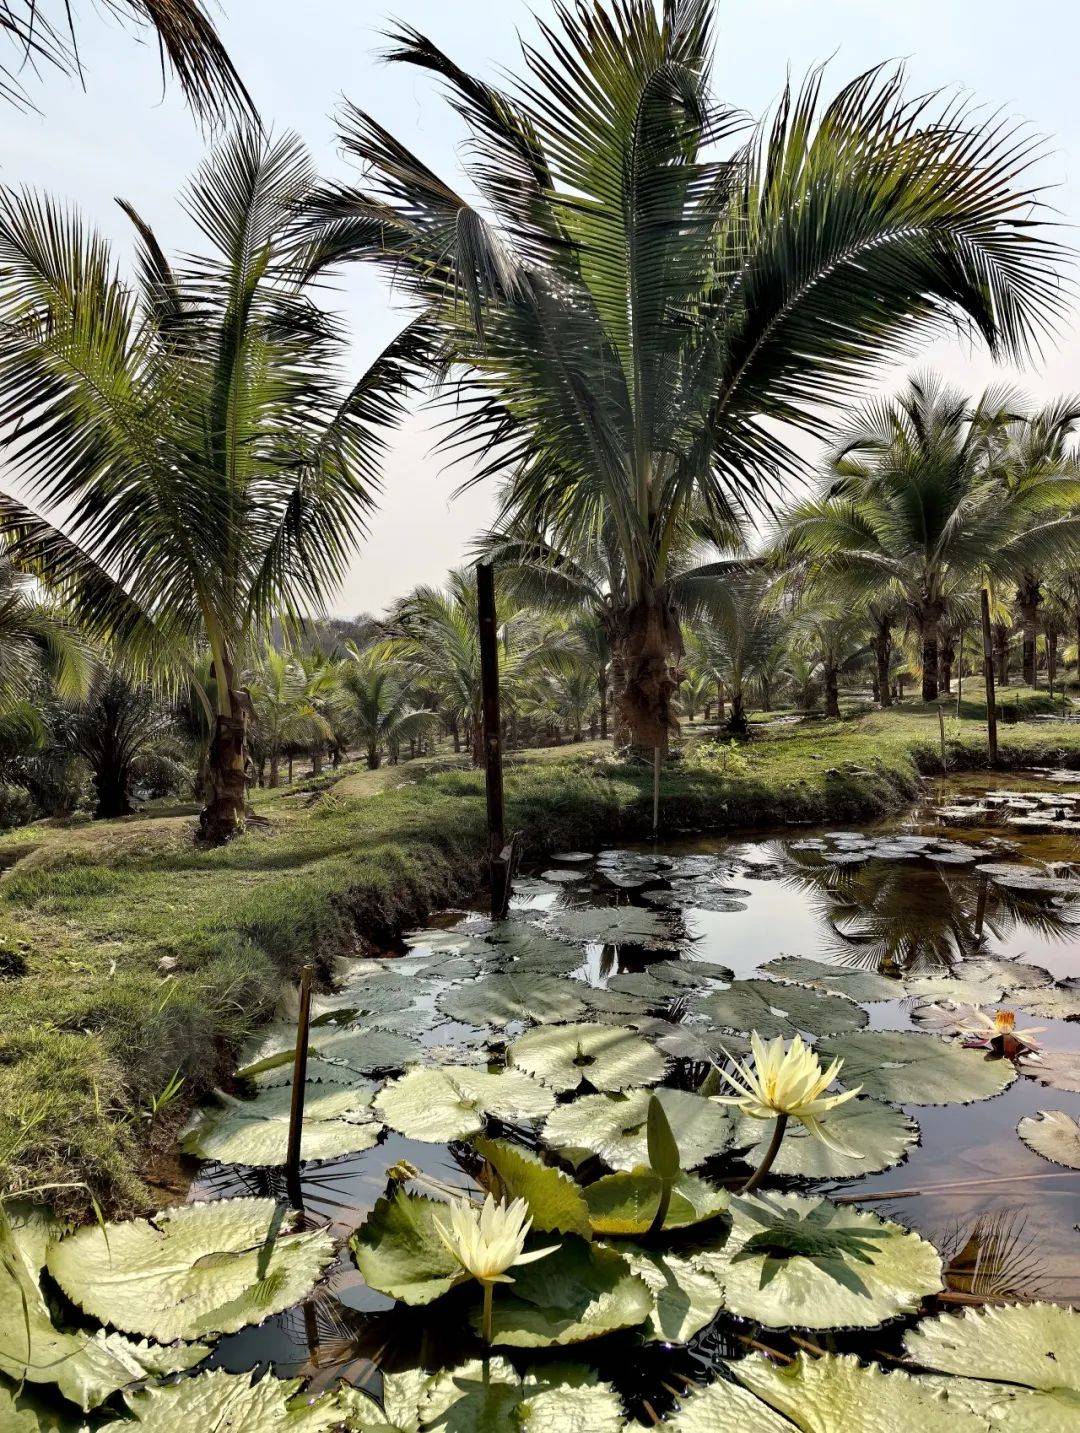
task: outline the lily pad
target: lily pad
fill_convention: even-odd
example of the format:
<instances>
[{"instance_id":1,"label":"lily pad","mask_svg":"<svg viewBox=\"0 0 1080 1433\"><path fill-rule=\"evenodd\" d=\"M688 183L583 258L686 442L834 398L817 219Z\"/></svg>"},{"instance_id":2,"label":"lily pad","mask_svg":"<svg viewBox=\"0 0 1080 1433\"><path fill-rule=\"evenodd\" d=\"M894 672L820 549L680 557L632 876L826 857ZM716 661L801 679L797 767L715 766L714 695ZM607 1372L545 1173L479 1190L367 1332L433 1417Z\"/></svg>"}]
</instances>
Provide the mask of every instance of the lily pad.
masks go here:
<instances>
[{"instance_id":1,"label":"lily pad","mask_svg":"<svg viewBox=\"0 0 1080 1433\"><path fill-rule=\"evenodd\" d=\"M488 938L493 944L505 971L508 960L513 971L519 961L531 973L543 973L547 975L569 974L583 965L585 958L583 953L530 924L517 920L503 920L494 923Z\"/></svg>"},{"instance_id":2,"label":"lily pad","mask_svg":"<svg viewBox=\"0 0 1080 1433\"><path fill-rule=\"evenodd\" d=\"M1080 1051L1053 1049L1042 1049L1036 1053L1022 1057L1018 1067L1020 1072L1050 1087L1067 1092L1080 1093Z\"/></svg>"},{"instance_id":3,"label":"lily pad","mask_svg":"<svg viewBox=\"0 0 1080 1433\"><path fill-rule=\"evenodd\" d=\"M1080 982L1073 978L1050 987L1031 991L1018 992L1014 998L1023 1009L1038 1017L1069 1020L1080 1020Z\"/></svg>"},{"instance_id":4,"label":"lily pad","mask_svg":"<svg viewBox=\"0 0 1080 1433\"><path fill-rule=\"evenodd\" d=\"M1080 1425L1080 1314L1070 1308L1038 1302L1024 1305L965 1310L959 1315L944 1315L923 1322L905 1338L906 1353L922 1366L956 1376L957 1396L998 1424L1020 1433L1067 1433Z\"/></svg>"},{"instance_id":5,"label":"lily pad","mask_svg":"<svg viewBox=\"0 0 1080 1433\"><path fill-rule=\"evenodd\" d=\"M252 1100L238 1100L222 1092L216 1092L217 1106L199 1111L180 1141L186 1152L208 1159L251 1166L283 1166L287 1158L292 1092L292 1084L265 1089ZM383 1126L370 1116L371 1088L309 1084L306 1090L300 1155L302 1161L323 1160L374 1148Z\"/></svg>"},{"instance_id":6,"label":"lily pad","mask_svg":"<svg viewBox=\"0 0 1080 1433\"><path fill-rule=\"evenodd\" d=\"M591 1024L571 1024L530 1031L511 1044L507 1051L508 1062L558 1091L569 1091L586 1081L598 1090L617 1091L631 1086L655 1083L663 1077L667 1067L666 1058L632 1030L620 1027Z\"/></svg>"},{"instance_id":7,"label":"lily pad","mask_svg":"<svg viewBox=\"0 0 1080 1433\"><path fill-rule=\"evenodd\" d=\"M651 1090L632 1089L619 1094L586 1095L570 1103L557 1105L545 1122L542 1133L545 1143L555 1148L581 1149L597 1155L612 1169L626 1171L648 1163L646 1124ZM680 1150L683 1169L694 1169L730 1145L737 1117L728 1109L697 1094L665 1087L656 1091Z\"/></svg>"},{"instance_id":8,"label":"lily pad","mask_svg":"<svg viewBox=\"0 0 1080 1433\"><path fill-rule=\"evenodd\" d=\"M577 870L552 868L543 872L541 878L545 882L558 885L565 884L574 884L586 880L588 872Z\"/></svg>"},{"instance_id":9,"label":"lily pad","mask_svg":"<svg viewBox=\"0 0 1080 1433\"><path fill-rule=\"evenodd\" d=\"M289 1233L297 1217L271 1199L239 1198L174 1207L149 1218L82 1228L49 1248L46 1267L71 1301L105 1325L165 1342L230 1332L260 1321L304 1299L333 1257L333 1243L325 1230Z\"/></svg>"},{"instance_id":10,"label":"lily pad","mask_svg":"<svg viewBox=\"0 0 1080 1433\"><path fill-rule=\"evenodd\" d=\"M576 1182L560 1170L545 1163L528 1149L501 1140L476 1139L473 1147L488 1162L495 1174L494 1196L513 1200L520 1197L526 1200L534 1229L579 1234L586 1238L591 1236L589 1209L582 1191Z\"/></svg>"},{"instance_id":11,"label":"lily pad","mask_svg":"<svg viewBox=\"0 0 1080 1433\"><path fill-rule=\"evenodd\" d=\"M603 1177L583 1188L593 1232L604 1237L643 1235L649 1231L660 1202L663 1182L650 1168L639 1167L631 1171L622 1171ZM729 1194L695 1175L683 1172L674 1182L670 1203L663 1225L663 1231L683 1229L720 1217L728 1208Z\"/></svg>"},{"instance_id":12,"label":"lily pad","mask_svg":"<svg viewBox=\"0 0 1080 1433\"><path fill-rule=\"evenodd\" d=\"M504 1346L541 1347L573 1344L643 1323L651 1315L653 1300L647 1284L631 1270L626 1261L614 1251L570 1235L552 1255L514 1270L514 1283L499 1290L494 1302L493 1342ZM479 1311L474 1319L479 1326Z\"/></svg>"},{"instance_id":13,"label":"lily pad","mask_svg":"<svg viewBox=\"0 0 1080 1433\"><path fill-rule=\"evenodd\" d=\"M464 1276L461 1266L443 1242L435 1226L436 1219L446 1220L446 1205L439 1201L399 1189L390 1197L379 1198L364 1223L352 1236L349 1245L360 1273L371 1288L411 1305L425 1305L444 1294Z\"/></svg>"},{"instance_id":14,"label":"lily pad","mask_svg":"<svg viewBox=\"0 0 1080 1433\"><path fill-rule=\"evenodd\" d=\"M820 1035L856 1030L866 1025L868 1017L862 1008L846 996L822 993L800 985L790 985L775 981L750 979L736 981L728 988L709 995L698 1001L696 1008L725 1028L745 1033L755 1031L764 1038L779 1036L789 1039L801 1032Z\"/></svg>"},{"instance_id":15,"label":"lily pad","mask_svg":"<svg viewBox=\"0 0 1080 1433\"><path fill-rule=\"evenodd\" d=\"M309 1065L313 1063L336 1065L357 1074L367 1074L400 1068L417 1058L420 1049L415 1042L394 1034L378 1030L355 1030L328 1025L313 1028L309 1044ZM271 1029L237 1072L238 1078L257 1079L267 1071L290 1067L294 1058L295 1028L276 1026Z\"/></svg>"},{"instance_id":16,"label":"lily pad","mask_svg":"<svg viewBox=\"0 0 1080 1433\"><path fill-rule=\"evenodd\" d=\"M584 1013L585 1003L577 990L577 983L549 974L522 969L507 971L486 977L475 983L459 986L442 993L436 1000L437 1007L445 1016L474 1025L502 1027L518 1021L540 1024L574 1019Z\"/></svg>"},{"instance_id":17,"label":"lily pad","mask_svg":"<svg viewBox=\"0 0 1080 1433\"><path fill-rule=\"evenodd\" d=\"M679 1410L664 1422L665 1433L737 1433L792 1433L793 1424L775 1413L748 1391L736 1384L722 1380L694 1390L683 1402ZM827 1433L840 1433L830 1427Z\"/></svg>"},{"instance_id":18,"label":"lily pad","mask_svg":"<svg viewBox=\"0 0 1080 1433\"><path fill-rule=\"evenodd\" d=\"M586 943L593 942L618 945L633 944L656 950L679 950L686 942L686 937L680 938L671 919L661 912L626 905L605 907L576 907L554 910L545 914L546 927L563 940Z\"/></svg>"},{"instance_id":19,"label":"lily pad","mask_svg":"<svg viewBox=\"0 0 1080 1433\"><path fill-rule=\"evenodd\" d=\"M925 1105L975 1102L998 1094L1017 1077L1011 1062L989 1058L980 1050L968 1049L930 1034L876 1030L850 1034L822 1041L819 1049L823 1060L842 1059L841 1082L848 1087L860 1085L866 1094L899 1104Z\"/></svg>"},{"instance_id":20,"label":"lily pad","mask_svg":"<svg viewBox=\"0 0 1080 1433\"><path fill-rule=\"evenodd\" d=\"M1062 1111L1040 1111L1034 1116L1026 1116L1019 1121L1017 1132L1020 1138L1036 1153L1048 1160L1073 1169L1080 1169L1080 1125L1074 1117Z\"/></svg>"},{"instance_id":21,"label":"lily pad","mask_svg":"<svg viewBox=\"0 0 1080 1433\"><path fill-rule=\"evenodd\" d=\"M898 998L904 994L902 983L897 979L884 976L874 971L793 956L782 956L765 963L760 968L778 979L805 985L831 993L842 995L859 1002L873 1002Z\"/></svg>"},{"instance_id":22,"label":"lily pad","mask_svg":"<svg viewBox=\"0 0 1080 1433\"><path fill-rule=\"evenodd\" d=\"M555 1106L553 1093L521 1070L509 1069L495 1073L468 1066L444 1066L440 1068L415 1068L386 1085L375 1100L375 1111L384 1122L408 1138L438 1143L465 1138L482 1130L489 1115L509 1121L541 1119Z\"/></svg>"},{"instance_id":23,"label":"lily pad","mask_svg":"<svg viewBox=\"0 0 1080 1433\"><path fill-rule=\"evenodd\" d=\"M841 1154L810 1134L803 1124L791 1120L772 1168L773 1174L815 1179L854 1178L888 1169L900 1163L919 1139L919 1126L911 1117L890 1105L860 1096L827 1114L823 1119L829 1133L848 1148L859 1151L857 1157ZM773 1123L743 1116L731 1142L735 1148L752 1139L745 1158L750 1165L759 1165L773 1133Z\"/></svg>"},{"instance_id":24,"label":"lily pad","mask_svg":"<svg viewBox=\"0 0 1080 1433\"><path fill-rule=\"evenodd\" d=\"M653 1296L654 1306L646 1326L645 1337L650 1340L684 1344L713 1320L723 1305L723 1282L713 1274L695 1267L691 1260L674 1250L666 1250L621 1240L616 1247L635 1274L647 1284ZM751 1425L744 1424L741 1429L749 1430Z\"/></svg>"},{"instance_id":25,"label":"lily pad","mask_svg":"<svg viewBox=\"0 0 1080 1433\"><path fill-rule=\"evenodd\" d=\"M943 1288L941 1256L933 1246L912 1231L856 1207L833 1205L821 1197L774 1193L766 1197L749 1195L731 1198L732 1231L725 1243L696 1254L694 1263L723 1279L728 1310L772 1328L801 1327L818 1328L872 1327L919 1308L923 1299Z\"/></svg>"},{"instance_id":26,"label":"lily pad","mask_svg":"<svg viewBox=\"0 0 1080 1433\"><path fill-rule=\"evenodd\" d=\"M355 1406L355 1391L347 1389L312 1400L303 1392L301 1379L282 1380L270 1375L253 1382L252 1372L235 1375L216 1368L191 1378L124 1395L132 1418L108 1422L104 1428L118 1430L140 1427L148 1433L176 1433L180 1429L233 1430L237 1433L316 1433L345 1426L358 1427L363 1425L344 1422L348 1406ZM373 1415L379 1414L375 1404L371 1405Z\"/></svg>"}]
</instances>

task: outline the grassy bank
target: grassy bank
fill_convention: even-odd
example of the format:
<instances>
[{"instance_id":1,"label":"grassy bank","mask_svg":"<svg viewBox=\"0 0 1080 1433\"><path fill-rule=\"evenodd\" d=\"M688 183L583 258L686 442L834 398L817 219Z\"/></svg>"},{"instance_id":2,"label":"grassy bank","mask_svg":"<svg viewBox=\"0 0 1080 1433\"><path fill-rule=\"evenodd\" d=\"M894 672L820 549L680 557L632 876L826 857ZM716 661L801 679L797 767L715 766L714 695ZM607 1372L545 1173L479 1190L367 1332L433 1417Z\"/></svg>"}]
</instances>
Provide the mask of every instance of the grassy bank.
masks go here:
<instances>
[{"instance_id":1,"label":"grassy bank","mask_svg":"<svg viewBox=\"0 0 1080 1433\"><path fill-rule=\"evenodd\" d=\"M140 1177L155 1147L167 1147L188 1103L227 1073L237 1047L270 1014L280 990L304 962L386 941L439 906L466 897L478 888L485 841L482 777L443 758L370 773L350 770L320 791L259 793L255 801L261 819L238 843L215 853L193 849L191 814L156 814L74 827L33 826L0 839L0 1189L82 1181L111 1209L134 1210L151 1198ZM730 755L692 742L688 760L664 774L664 829L866 819L903 804L940 761L937 712L905 711L763 731ZM526 754L512 761L507 780L509 826L526 832L526 855L645 834L650 816L651 770L617 764L599 743ZM1080 764L1080 729L1024 722L1001 729L1003 762ZM982 723L949 718L949 764L958 771L986 764ZM176 1072L185 1081L178 1097L155 1115L153 1106ZM85 1191L74 1189L68 1202L85 1205Z\"/></svg>"}]
</instances>

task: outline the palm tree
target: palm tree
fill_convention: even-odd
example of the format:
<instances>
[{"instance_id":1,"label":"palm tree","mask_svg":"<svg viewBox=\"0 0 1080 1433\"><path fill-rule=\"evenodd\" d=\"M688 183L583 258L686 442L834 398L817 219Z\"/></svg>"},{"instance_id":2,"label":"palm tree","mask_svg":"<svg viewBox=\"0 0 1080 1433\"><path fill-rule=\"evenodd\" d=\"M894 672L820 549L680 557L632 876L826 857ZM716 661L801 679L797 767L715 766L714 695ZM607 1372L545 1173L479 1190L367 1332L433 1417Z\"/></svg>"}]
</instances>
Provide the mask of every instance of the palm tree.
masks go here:
<instances>
[{"instance_id":1,"label":"palm tree","mask_svg":"<svg viewBox=\"0 0 1080 1433\"><path fill-rule=\"evenodd\" d=\"M402 741L413 740L433 728L438 719L435 712L414 706L408 683L377 652L361 651L353 646L340 668L340 681L349 700L352 728L365 752L368 769L379 768L384 750L389 750L394 761Z\"/></svg>"},{"instance_id":2,"label":"palm tree","mask_svg":"<svg viewBox=\"0 0 1080 1433\"><path fill-rule=\"evenodd\" d=\"M839 678L842 673L853 670L865 659L870 649L867 637L867 623L865 614L840 603L830 603L819 606L809 603L795 618L792 635L814 655L822 680L825 698L825 716L836 719L841 716L839 701Z\"/></svg>"},{"instance_id":3,"label":"palm tree","mask_svg":"<svg viewBox=\"0 0 1080 1433\"><path fill-rule=\"evenodd\" d=\"M0 716L15 711L17 727L23 727L26 704L37 695L42 681L52 685L59 696L74 699L86 696L93 673L92 657L84 636L56 603L34 591L33 580L18 571L7 555L0 551Z\"/></svg>"},{"instance_id":4,"label":"palm tree","mask_svg":"<svg viewBox=\"0 0 1080 1433\"><path fill-rule=\"evenodd\" d=\"M148 227L129 209L139 237L139 276L134 288L119 277L105 242L49 200L7 192L0 201L0 458L40 504L66 514L62 528L0 491L0 531L13 539L8 556L23 569L46 572L88 629L124 644L146 667L171 665L189 677L200 648L211 652L215 697L197 686L213 728L201 835L208 841L222 841L244 826L248 705L238 673L243 653L259 646L273 619L319 608L340 580L364 530L382 449L381 429L397 418L424 337L412 326L351 387L340 380L346 340L336 320L316 307L297 249L294 213L312 190L313 170L298 140L287 136L272 142L247 129L223 144L201 168L185 202L212 251L172 267Z\"/></svg>"},{"instance_id":5,"label":"palm tree","mask_svg":"<svg viewBox=\"0 0 1080 1433\"><path fill-rule=\"evenodd\" d=\"M256 742L269 763L269 786L274 789L279 785L281 756L292 748L309 746L316 740L329 740L330 726L312 698L304 669L290 654L268 646L252 676L250 687L250 698L254 714Z\"/></svg>"},{"instance_id":6,"label":"palm tree","mask_svg":"<svg viewBox=\"0 0 1080 1433\"><path fill-rule=\"evenodd\" d=\"M231 114L251 113L250 99L231 62L207 12L199 0L107 0L102 9L138 32L153 31L163 63L171 67L191 107L203 120L220 120ZM83 77L72 0L43 5L42 0L5 0L0 7L0 33L19 54L17 69L0 66L0 97L20 107L30 104L30 95L18 77L20 71L36 73L42 66Z\"/></svg>"},{"instance_id":7,"label":"palm tree","mask_svg":"<svg viewBox=\"0 0 1080 1433\"><path fill-rule=\"evenodd\" d=\"M727 722L729 731L741 736L747 735L746 696L750 682L773 664L784 635L783 619L770 600L771 579L764 571L750 566L731 576L724 590L724 602L717 605L711 623L698 632L699 641L712 667L723 673L723 687L730 706Z\"/></svg>"},{"instance_id":8,"label":"palm tree","mask_svg":"<svg viewBox=\"0 0 1080 1433\"><path fill-rule=\"evenodd\" d=\"M611 525L627 575L612 636L615 706L637 747L666 746L681 638L669 582L673 543L690 505L747 510L801 466L778 423L821 434L830 404L846 404L866 370L918 334L960 319L996 353L1020 354L1064 304L1054 275L1058 249L1040 233L1029 193L1015 182L1037 150L996 118L980 123L963 105L905 98L902 71L872 69L823 104L820 70L783 96L772 119L732 144L745 121L710 95L711 10L710 0L586 0L557 7L546 50L524 48L527 77L510 96L465 73L426 37L407 27L395 32L389 58L436 73L471 131L469 179L483 206L469 204L367 113L347 110L342 141L364 168L363 186L329 185L312 212L323 260L361 258L378 263L439 327L443 345L439 374L456 376L449 442L477 460L472 482L496 473L509 478L507 513L529 515L565 549Z\"/></svg>"}]
</instances>

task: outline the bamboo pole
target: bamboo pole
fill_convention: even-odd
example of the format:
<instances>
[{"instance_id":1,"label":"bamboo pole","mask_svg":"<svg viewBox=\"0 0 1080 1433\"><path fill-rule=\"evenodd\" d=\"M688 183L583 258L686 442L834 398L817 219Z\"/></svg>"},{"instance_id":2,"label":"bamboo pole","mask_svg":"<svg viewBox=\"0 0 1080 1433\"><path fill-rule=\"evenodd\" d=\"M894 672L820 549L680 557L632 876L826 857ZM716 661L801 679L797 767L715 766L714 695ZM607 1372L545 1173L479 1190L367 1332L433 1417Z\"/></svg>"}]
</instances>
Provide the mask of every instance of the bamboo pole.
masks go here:
<instances>
[{"instance_id":1,"label":"bamboo pole","mask_svg":"<svg viewBox=\"0 0 1080 1433\"><path fill-rule=\"evenodd\" d=\"M991 768L996 768L998 761L997 732L997 715L995 695L995 676L988 590L984 587L980 592L984 674L986 694L987 724L989 761Z\"/></svg>"},{"instance_id":2,"label":"bamboo pole","mask_svg":"<svg viewBox=\"0 0 1080 1433\"><path fill-rule=\"evenodd\" d=\"M292 1083L289 1130L286 1165L286 1178L291 1190L294 1185L298 1187L304 1112L310 1021L312 966L306 963L302 968L299 990L299 1006Z\"/></svg>"},{"instance_id":3,"label":"bamboo pole","mask_svg":"<svg viewBox=\"0 0 1080 1433\"><path fill-rule=\"evenodd\" d=\"M499 917L505 912L509 871L504 855L505 828L499 685L497 623L494 588L494 569L491 563L478 563L477 568L478 621L480 654L488 836L489 884L492 916Z\"/></svg>"}]
</instances>

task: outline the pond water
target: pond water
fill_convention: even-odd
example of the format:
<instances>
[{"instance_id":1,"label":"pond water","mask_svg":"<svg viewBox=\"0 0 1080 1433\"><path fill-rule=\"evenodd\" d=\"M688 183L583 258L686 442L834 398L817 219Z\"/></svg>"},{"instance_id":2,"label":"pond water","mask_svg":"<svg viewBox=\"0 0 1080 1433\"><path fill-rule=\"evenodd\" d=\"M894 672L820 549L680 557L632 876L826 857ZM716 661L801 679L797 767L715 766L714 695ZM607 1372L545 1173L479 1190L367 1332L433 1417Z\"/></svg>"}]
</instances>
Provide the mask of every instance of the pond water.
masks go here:
<instances>
[{"instance_id":1,"label":"pond water","mask_svg":"<svg viewBox=\"0 0 1080 1433\"><path fill-rule=\"evenodd\" d=\"M571 913L597 909L620 912L618 941L580 940L578 968L558 972L612 997L582 1019L618 1020L619 998L646 992L654 1038L680 1024L741 1048L696 1011L695 962L728 967L737 980L807 972L773 962L801 956L845 972L904 978L902 995L863 1003L871 1031L934 1030L934 1005L978 999L1002 960L1050 973L983 1006L1015 1009L1018 1027L1041 1027L1042 1065L1027 1062L1003 1093L969 1103L902 1105L920 1129L918 1141L894 1167L855 1179L795 1183L791 1187L851 1200L923 1233L948 1257L947 1287L956 1293L1080 1302L1080 1173L1043 1160L1016 1136L1017 1123L1045 1109L1080 1117L1078 1064L1055 1064L1055 1053L1080 1051L1080 1022L1029 1013L1024 1000L1039 1005L1051 976L1066 1003L1080 975L1080 901L1072 889L1078 837L1070 828L1080 786L1045 774L1003 778L988 802L983 785L967 780L930 787L923 802L899 821L841 832L808 828L717 838L686 835L615 851L564 853L525 875L514 903L514 927L582 934ZM219 1342L208 1365L236 1372L272 1364L279 1375L312 1378L317 1389L345 1379L379 1392L379 1369L437 1365L476 1353L465 1331L433 1309L407 1309L365 1285L346 1250L312 1300ZM492 930L480 911L447 912L395 958L429 970L393 1008L357 1020L345 997L323 1003L312 1041L339 1023L395 1033L424 1047L430 1060L461 1062L485 1043L495 1052L527 1026L514 1022L493 1031L444 1014L474 982L469 951ZM466 1146L407 1139L389 1130L367 1152L303 1167L304 1216L344 1237L358 1227L386 1186L388 1169L402 1159L451 1186L469 1186ZM572 1349L614 1383L638 1417L665 1412L682 1379L696 1380L717 1357L746 1351L747 1324L721 1316L679 1349L617 1335ZM195 1172L190 1199L287 1193L280 1171L205 1163ZM900 1334L894 1324L862 1336L819 1335L820 1344L858 1351L896 1349ZM621 979L675 959L681 981L664 989ZM674 1060L665 1083L694 1090L709 1066L684 1058ZM721 1155L697 1171L729 1180L750 1167ZM537 1149L536 1128L490 1122L491 1131ZM659 949L634 926L653 928L658 913L667 931ZM722 993L728 986L704 965L701 988ZM344 971L349 991L369 964ZM441 961L448 978L430 978Z\"/></svg>"}]
</instances>

